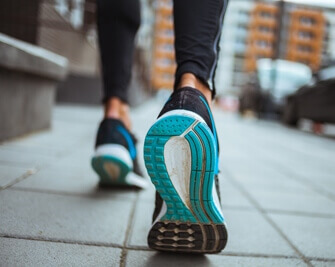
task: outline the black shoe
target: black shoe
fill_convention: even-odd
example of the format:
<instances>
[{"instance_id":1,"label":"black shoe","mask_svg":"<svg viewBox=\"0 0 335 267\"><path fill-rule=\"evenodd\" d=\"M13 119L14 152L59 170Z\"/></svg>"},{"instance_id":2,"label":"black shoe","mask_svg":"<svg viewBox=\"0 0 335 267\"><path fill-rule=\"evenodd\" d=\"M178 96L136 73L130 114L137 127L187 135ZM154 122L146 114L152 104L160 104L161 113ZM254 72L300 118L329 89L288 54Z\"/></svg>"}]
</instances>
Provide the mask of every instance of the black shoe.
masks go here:
<instances>
[{"instance_id":1,"label":"black shoe","mask_svg":"<svg viewBox=\"0 0 335 267\"><path fill-rule=\"evenodd\" d=\"M134 136L129 132L121 121L116 119L104 119L100 124L96 140L95 150L95 154L92 159L91 163L93 168L100 178L100 185L105 186L114 186L116 185L121 186L134 186L140 188L144 188L147 184L140 171L137 161L136 140Z\"/></svg>"},{"instance_id":2,"label":"black shoe","mask_svg":"<svg viewBox=\"0 0 335 267\"><path fill-rule=\"evenodd\" d=\"M175 251L195 253L218 253L225 247L227 240L227 232L224 218L222 213L218 189L218 141L214 121L208 104L203 94L195 89L187 87L174 92L163 108L155 124L150 128L145 139L144 152L144 157L146 168L157 191L156 198L156 207L153 219L153 224L148 236L148 243L150 248L167 251Z\"/></svg>"}]
</instances>

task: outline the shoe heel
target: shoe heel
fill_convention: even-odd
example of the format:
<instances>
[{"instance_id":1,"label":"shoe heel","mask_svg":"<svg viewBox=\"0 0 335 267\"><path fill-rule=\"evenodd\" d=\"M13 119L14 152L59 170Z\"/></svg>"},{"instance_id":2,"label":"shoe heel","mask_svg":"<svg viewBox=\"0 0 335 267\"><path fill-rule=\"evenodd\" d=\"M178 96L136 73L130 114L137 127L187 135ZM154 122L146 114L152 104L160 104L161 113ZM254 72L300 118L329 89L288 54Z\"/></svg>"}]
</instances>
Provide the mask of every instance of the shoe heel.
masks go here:
<instances>
[{"instance_id":1,"label":"shoe heel","mask_svg":"<svg viewBox=\"0 0 335 267\"><path fill-rule=\"evenodd\" d=\"M109 156L96 156L92 158L91 163L93 169L98 175L100 180L99 185L101 186L124 185L126 185L126 177L131 170L129 166L125 163L117 158Z\"/></svg>"},{"instance_id":2,"label":"shoe heel","mask_svg":"<svg viewBox=\"0 0 335 267\"><path fill-rule=\"evenodd\" d=\"M227 233L225 225L200 224L192 223L168 222L158 222L153 225L148 236L148 243L149 247L156 250L195 253L217 253L224 249L227 242Z\"/></svg>"}]
</instances>

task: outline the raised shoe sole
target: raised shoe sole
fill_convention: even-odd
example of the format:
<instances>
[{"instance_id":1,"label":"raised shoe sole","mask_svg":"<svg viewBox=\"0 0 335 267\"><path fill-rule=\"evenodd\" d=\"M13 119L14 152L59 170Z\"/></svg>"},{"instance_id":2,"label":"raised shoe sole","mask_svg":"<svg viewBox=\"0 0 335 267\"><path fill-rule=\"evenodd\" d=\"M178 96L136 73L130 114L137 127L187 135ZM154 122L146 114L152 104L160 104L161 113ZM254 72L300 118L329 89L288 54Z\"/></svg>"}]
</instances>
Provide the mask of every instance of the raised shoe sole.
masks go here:
<instances>
[{"instance_id":1,"label":"raised shoe sole","mask_svg":"<svg viewBox=\"0 0 335 267\"><path fill-rule=\"evenodd\" d=\"M120 145L114 144L110 144L108 145L104 145L97 147L95 154L91 160L91 164L94 170L98 174L100 181L100 185L102 186L125 185L129 185L126 178L128 174L132 169L132 162L131 158L127 149Z\"/></svg>"},{"instance_id":2,"label":"raised shoe sole","mask_svg":"<svg viewBox=\"0 0 335 267\"><path fill-rule=\"evenodd\" d=\"M227 232L214 184L215 168L218 158L215 139L210 129L200 116L192 112L183 110L176 110L167 113L162 117L150 128L145 139L144 150L145 165L149 175L158 192L164 201L163 209L151 228L148 237L149 247L157 250L199 253L218 253L225 247L227 240Z\"/></svg>"}]
</instances>

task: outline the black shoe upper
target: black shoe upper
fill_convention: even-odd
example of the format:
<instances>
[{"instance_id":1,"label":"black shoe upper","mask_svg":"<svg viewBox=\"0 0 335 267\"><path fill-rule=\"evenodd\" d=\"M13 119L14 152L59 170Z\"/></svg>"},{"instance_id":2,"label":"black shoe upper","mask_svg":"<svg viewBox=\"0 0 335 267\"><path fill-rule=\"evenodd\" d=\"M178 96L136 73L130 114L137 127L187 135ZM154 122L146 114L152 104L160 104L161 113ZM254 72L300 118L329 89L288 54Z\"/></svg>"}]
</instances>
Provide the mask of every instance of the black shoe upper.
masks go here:
<instances>
[{"instance_id":1,"label":"black shoe upper","mask_svg":"<svg viewBox=\"0 0 335 267\"><path fill-rule=\"evenodd\" d=\"M128 131L123 122L117 119L106 118L100 123L96 139L95 148L101 145L110 144L116 144L124 146L129 152L133 163L133 170L137 175L143 176L138 164L137 159L137 154L136 145L137 141L134 135Z\"/></svg>"},{"instance_id":2,"label":"black shoe upper","mask_svg":"<svg viewBox=\"0 0 335 267\"><path fill-rule=\"evenodd\" d=\"M184 87L173 92L161 111L158 117L159 117L168 112L173 110L182 109L194 112L202 117L213 132L213 126L212 124L210 112L208 108L208 103L204 95L199 91L193 88L189 87Z\"/></svg>"},{"instance_id":3,"label":"black shoe upper","mask_svg":"<svg viewBox=\"0 0 335 267\"><path fill-rule=\"evenodd\" d=\"M95 147L106 144L118 144L123 146L129 150L129 144L126 139L124 135L122 134L122 130L119 129L123 129L128 132L126 129L125 125L120 120L109 118L105 118L100 123L96 139ZM133 137L129 134L131 138Z\"/></svg>"}]
</instances>

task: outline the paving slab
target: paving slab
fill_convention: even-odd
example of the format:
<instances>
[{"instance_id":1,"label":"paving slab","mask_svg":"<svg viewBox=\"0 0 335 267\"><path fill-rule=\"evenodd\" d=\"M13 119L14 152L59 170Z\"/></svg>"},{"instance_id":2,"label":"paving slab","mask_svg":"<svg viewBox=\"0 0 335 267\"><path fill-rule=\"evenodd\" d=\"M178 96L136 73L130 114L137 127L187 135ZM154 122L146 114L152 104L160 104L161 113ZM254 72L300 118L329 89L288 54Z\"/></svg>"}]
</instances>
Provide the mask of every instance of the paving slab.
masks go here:
<instances>
[{"instance_id":1,"label":"paving slab","mask_svg":"<svg viewBox=\"0 0 335 267\"><path fill-rule=\"evenodd\" d=\"M253 205L250 202L238 189L227 180L224 174L220 174L220 189L221 201L224 209L225 208L239 208L254 209Z\"/></svg>"},{"instance_id":2,"label":"paving slab","mask_svg":"<svg viewBox=\"0 0 335 267\"><path fill-rule=\"evenodd\" d=\"M254 197L261 206L266 209L272 209L286 211L295 212L299 213L300 212L320 214L329 215L335 215L335 202L323 196L313 192L310 193L310 195L306 195L290 193L282 192L254 192L250 190L250 194Z\"/></svg>"},{"instance_id":3,"label":"paving slab","mask_svg":"<svg viewBox=\"0 0 335 267\"><path fill-rule=\"evenodd\" d=\"M313 188L321 189L321 191L323 191L329 194L330 193L333 197L334 200L335 198L335 185L334 172L324 171L320 168L312 169L300 168L296 168L292 169L292 167L289 171L291 175L293 174L295 178L297 178L302 181L307 183Z\"/></svg>"},{"instance_id":4,"label":"paving slab","mask_svg":"<svg viewBox=\"0 0 335 267\"><path fill-rule=\"evenodd\" d=\"M4 148L0 148L0 165L17 166L27 168L39 168L48 164L57 158L56 156L52 155L45 155L41 154L29 153L29 150L25 152L21 151Z\"/></svg>"},{"instance_id":5,"label":"paving slab","mask_svg":"<svg viewBox=\"0 0 335 267\"><path fill-rule=\"evenodd\" d=\"M73 244L69 244L54 242L37 241L5 238L0 238L0 266L29 266L33 267L44 266L119 266L120 257L121 253L121 249L117 248L101 247Z\"/></svg>"},{"instance_id":6,"label":"paving slab","mask_svg":"<svg viewBox=\"0 0 335 267\"><path fill-rule=\"evenodd\" d=\"M335 219L329 218L306 217L289 215L279 214L270 214L270 216L286 235L292 242L305 256L310 257L335 259L335 249L334 251L335 243L334 233L335 229Z\"/></svg>"},{"instance_id":7,"label":"paving slab","mask_svg":"<svg viewBox=\"0 0 335 267\"><path fill-rule=\"evenodd\" d=\"M128 245L132 247L137 247L148 248L147 241L147 236L152 224L152 216L154 209L154 202L142 201L137 204L134 218L129 240Z\"/></svg>"},{"instance_id":8,"label":"paving slab","mask_svg":"<svg viewBox=\"0 0 335 267\"><path fill-rule=\"evenodd\" d=\"M41 170L35 174L25 179L13 186L14 189L23 189L37 191L43 191L55 193L63 193L76 195L77 194L91 195L94 194L102 194L109 195L113 200L117 197L134 199L137 190L128 190L120 188L112 189L114 188L106 189L99 189L98 184L99 180L97 175L92 169L90 165L90 157L83 157L81 161L75 159L71 160L71 155L58 161L53 162L47 167Z\"/></svg>"},{"instance_id":9,"label":"paving slab","mask_svg":"<svg viewBox=\"0 0 335 267\"><path fill-rule=\"evenodd\" d=\"M56 159L50 160L47 166L44 166L40 171L16 184L13 188L41 191L46 191L55 193L78 194L90 194L97 192L98 178L97 174L93 170L90 163L93 152L93 136L91 142L84 144L77 149L72 151L61 157ZM102 190L106 193L110 192L111 195L116 195L119 197L128 197L133 199L135 197L134 190Z\"/></svg>"},{"instance_id":10,"label":"paving slab","mask_svg":"<svg viewBox=\"0 0 335 267\"><path fill-rule=\"evenodd\" d=\"M316 267L334 267L335 265L335 261L311 261L311 264Z\"/></svg>"},{"instance_id":11,"label":"paving slab","mask_svg":"<svg viewBox=\"0 0 335 267\"><path fill-rule=\"evenodd\" d=\"M154 185L151 182L149 177L147 177L149 183L148 187L143 190L142 189L139 193L139 201L144 201L152 203L156 202L155 201L155 197L156 193Z\"/></svg>"},{"instance_id":12,"label":"paving slab","mask_svg":"<svg viewBox=\"0 0 335 267\"><path fill-rule=\"evenodd\" d=\"M255 211L233 210L228 209L223 212L227 220L228 236L228 242L224 252L231 253L248 253L264 255L284 255L297 256L291 247L263 217L259 212Z\"/></svg>"},{"instance_id":13,"label":"paving slab","mask_svg":"<svg viewBox=\"0 0 335 267\"><path fill-rule=\"evenodd\" d=\"M221 193L225 217L228 224L229 238L226 250L219 255L193 256L159 253L148 250L146 240L151 224L155 193L154 186L140 192L120 190L102 190L97 188L97 177L90 167L90 159L93 152L95 135L102 112L100 108L64 106L57 106L54 113L52 130L2 144L0 148L0 178L0 185L12 181L21 171L38 166L38 172L17 183L8 189L0 191L0 235L17 238L5 238L11 251L16 247L10 254L6 249L7 260L14 265L23 265L25 255L31 255L38 260L30 262L32 267L45 260L46 265L89 265L96 261L98 265L119 266L120 250L109 246L122 247L134 200L137 205L129 234L126 266L305 266L296 253L242 192L240 186L250 194L282 230L290 241L306 256L310 258L314 266L335 266L335 256L331 256L335 240L333 233L335 228L334 201L325 193L333 192L335 180L333 174L335 163L332 167L331 160L334 156L335 141L294 131L273 123L241 120L217 110L216 114L221 148ZM138 145L139 152L143 150L143 138L160 110L161 102L150 102L133 111L132 116L135 133L139 140ZM143 155L139 153L140 162L143 168ZM42 254L34 256L33 248ZM67 242L72 244L64 244L55 241ZM76 242L85 245L71 245ZM73 260L68 258L73 254ZM83 261L88 258L87 264Z\"/></svg>"},{"instance_id":14,"label":"paving slab","mask_svg":"<svg viewBox=\"0 0 335 267\"><path fill-rule=\"evenodd\" d=\"M128 251L126 265L128 267L160 266L161 267L179 266L188 267L204 267L202 266L211 267L236 266L307 266L301 260L297 259L275 258L252 257L234 256L212 255L191 255L167 253L154 252L146 251Z\"/></svg>"},{"instance_id":15,"label":"paving slab","mask_svg":"<svg viewBox=\"0 0 335 267\"><path fill-rule=\"evenodd\" d=\"M335 215L335 201L316 191L308 185L293 179L289 176L286 176L275 169L267 166L262 166L252 161L248 164L242 161L240 168L236 162L230 165L228 164L223 170L223 176L228 170L227 179L233 178L248 191L251 196L265 209L274 209L291 212L322 213Z\"/></svg>"},{"instance_id":16,"label":"paving slab","mask_svg":"<svg viewBox=\"0 0 335 267\"><path fill-rule=\"evenodd\" d=\"M31 192L11 190L4 190L0 192L0 203L6 203L6 205L0 205L0 234L8 236L14 236L46 240L50 239L77 242L103 243L112 244L122 244L125 236L128 221L132 205L132 201L118 198L117 196L93 193L86 196L70 196Z\"/></svg>"},{"instance_id":17,"label":"paving slab","mask_svg":"<svg viewBox=\"0 0 335 267\"><path fill-rule=\"evenodd\" d=\"M103 115L103 109L99 107L92 106L80 105L57 104L56 108L54 109L53 116L53 121L57 121L76 122L84 123L92 125L97 125L99 119L102 119Z\"/></svg>"},{"instance_id":18,"label":"paving slab","mask_svg":"<svg viewBox=\"0 0 335 267\"><path fill-rule=\"evenodd\" d=\"M227 220L228 228L228 243L225 252L232 253L248 253L266 255L296 255L289 245L279 235L263 218L257 211L234 210L228 209L223 211ZM144 202L140 202L137 207L134 219L133 227L131 233L129 245L135 247L147 247L147 235L151 225L151 217L154 207L154 203Z\"/></svg>"},{"instance_id":19,"label":"paving slab","mask_svg":"<svg viewBox=\"0 0 335 267\"><path fill-rule=\"evenodd\" d=\"M32 169L27 168L19 167L14 166L0 165L0 189L13 182L20 177L31 170Z\"/></svg>"}]
</instances>

